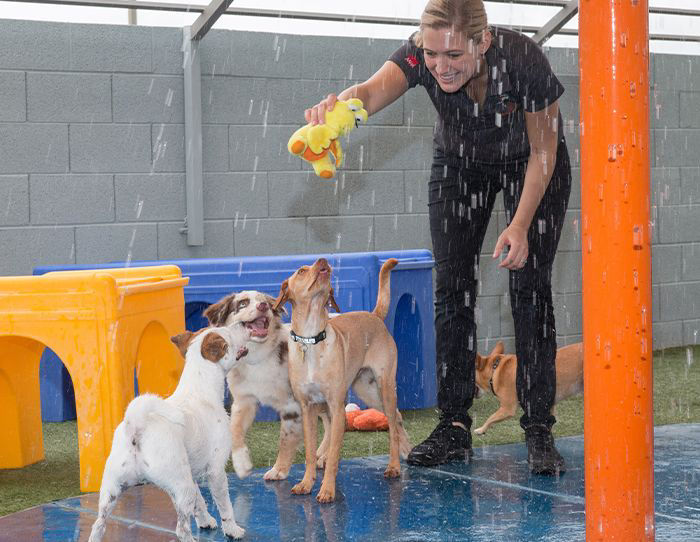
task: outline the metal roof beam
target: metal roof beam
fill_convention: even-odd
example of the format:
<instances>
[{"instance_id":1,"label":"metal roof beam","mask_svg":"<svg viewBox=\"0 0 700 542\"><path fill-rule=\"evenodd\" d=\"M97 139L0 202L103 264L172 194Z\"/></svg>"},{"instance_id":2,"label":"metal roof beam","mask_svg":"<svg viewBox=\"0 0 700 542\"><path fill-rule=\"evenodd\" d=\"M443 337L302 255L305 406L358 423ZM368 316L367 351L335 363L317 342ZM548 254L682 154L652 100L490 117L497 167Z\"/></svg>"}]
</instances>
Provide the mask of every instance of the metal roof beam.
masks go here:
<instances>
[{"instance_id":1,"label":"metal roof beam","mask_svg":"<svg viewBox=\"0 0 700 542\"><path fill-rule=\"evenodd\" d=\"M553 35L560 31L564 25L578 13L578 0L570 0L568 4L564 7L551 19L537 31L533 37L533 40L540 45L541 45Z\"/></svg>"}]
</instances>

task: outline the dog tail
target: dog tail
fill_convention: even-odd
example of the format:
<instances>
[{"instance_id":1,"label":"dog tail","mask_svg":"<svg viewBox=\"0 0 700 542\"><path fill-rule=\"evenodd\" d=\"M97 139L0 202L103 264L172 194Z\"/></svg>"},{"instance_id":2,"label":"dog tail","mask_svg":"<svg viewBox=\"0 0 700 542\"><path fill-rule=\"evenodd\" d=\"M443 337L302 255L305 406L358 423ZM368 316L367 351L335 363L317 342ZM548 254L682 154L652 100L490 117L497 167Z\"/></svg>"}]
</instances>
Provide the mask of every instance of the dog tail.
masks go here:
<instances>
[{"instance_id":1,"label":"dog tail","mask_svg":"<svg viewBox=\"0 0 700 542\"><path fill-rule=\"evenodd\" d=\"M390 301L390 271L398 264L398 260L394 258L390 258L382 265L379 276L379 288L376 306L375 307L372 313L381 319L384 320L388 314Z\"/></svg>"}]
</instances>

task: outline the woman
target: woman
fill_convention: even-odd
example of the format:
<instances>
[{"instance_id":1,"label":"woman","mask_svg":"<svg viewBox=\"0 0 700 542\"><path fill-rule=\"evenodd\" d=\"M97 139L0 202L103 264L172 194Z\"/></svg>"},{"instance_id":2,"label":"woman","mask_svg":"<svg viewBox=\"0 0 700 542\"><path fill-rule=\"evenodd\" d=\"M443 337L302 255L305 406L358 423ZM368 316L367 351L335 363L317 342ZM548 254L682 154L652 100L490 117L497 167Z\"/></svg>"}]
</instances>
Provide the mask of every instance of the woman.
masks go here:
<instances>
[{"instance_id":1,"label":"woman","mask_svg":"<svg viewBox=\"0 0 700 542\"><path fill-rule=\"evenodd\" d=\"M370 116L393 102L417 84L425 87L438 113L434 141L434 154L429 186L429 218L436 268L436 335L439 423L430 436L412 450L407 462L416 465L435 465L472 456L469 410L475 390L476 325L474 315L479 254L497 193L502 190L508 225L497 239L492 258L504 257L499 265L509 270L509 286L518 361L516 388L524 413L520 421L525 433L531 472L551 475L565 470L564 460L556 449L551 432L555 419L550 413L554 401L556 336L551 290L551 270L570 194L571 172L557 100L564 91L539 47L530 39L512 30L489 28L482 0L429 0L421 17L420 30L366 81L327 98L304 113L309 123L323 123L325 112L332 109L337 99L360 98Z\"/></svg>"}]
</instances>

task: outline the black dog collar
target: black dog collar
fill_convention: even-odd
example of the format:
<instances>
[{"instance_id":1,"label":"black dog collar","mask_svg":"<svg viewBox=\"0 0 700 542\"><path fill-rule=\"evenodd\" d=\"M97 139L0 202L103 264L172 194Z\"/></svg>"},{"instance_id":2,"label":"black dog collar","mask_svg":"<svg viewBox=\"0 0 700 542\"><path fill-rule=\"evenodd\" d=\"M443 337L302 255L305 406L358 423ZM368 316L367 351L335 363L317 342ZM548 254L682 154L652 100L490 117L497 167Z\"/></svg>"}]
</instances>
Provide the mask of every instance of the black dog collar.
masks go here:
<instances>
[{"instance_id":1,"label":"black dog collar","mask_svg":"<svg viewBox=\"0 0 700 542\"><path fill-rule=\"evenodd\" d=\"M496 358L496 359L493 363L493 368L492 375L489 381L489 385L493 395L496 395L496 393L493 386L493 374L499 365L500 363L500 356Z\"/></svg>"},{"instance_id":2,"label":"black dog collar","mask_svg":"<svg viewBox=\"0 0 700 542\"><path fill-rule=\"evenodd\" d=\"M317 335L313 337L305 337L297 335L293 330L290 330L290 334L293 340L297 342L301 343L305 345L313 344L317 344L322 341L326 338L326 334L325 330L322 331Z\"/></svg>"}]
</instances>

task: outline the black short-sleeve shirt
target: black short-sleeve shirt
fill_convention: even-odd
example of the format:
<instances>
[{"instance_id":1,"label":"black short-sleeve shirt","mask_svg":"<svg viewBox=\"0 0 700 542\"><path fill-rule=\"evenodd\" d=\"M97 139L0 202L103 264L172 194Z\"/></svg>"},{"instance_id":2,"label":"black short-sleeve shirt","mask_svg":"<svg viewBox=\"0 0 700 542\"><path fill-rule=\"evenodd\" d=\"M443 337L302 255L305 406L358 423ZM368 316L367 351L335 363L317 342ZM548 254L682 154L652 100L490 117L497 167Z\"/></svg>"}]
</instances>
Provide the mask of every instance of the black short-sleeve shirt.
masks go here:
<instances>
[{"instance_id":1,"label":"black short-sleeve shirt","mask_svg":"<svg viewBox=\"0 0 700 542\"><path fill-rule=\"evenodd\" d=\"M493 40L485 55L488 69L488 82L485 102L482 107L470 99L464 90L452 93L444 93L425 65L423 50L415 45L411 38L390 56L390 60L397 64L406 76L410 88L420 85L425 87L438 113L434 136L436 150L450 158L467 159L487 163L497 163L528 159L530 149L526 131L524 111L536 112L554 102L563 94L564 88L553 72L547 59L538 45L531 38L511 30L491 26ZM561 114L559 118L560 134L562 125Z\"/></svg>"}]
</instances>

